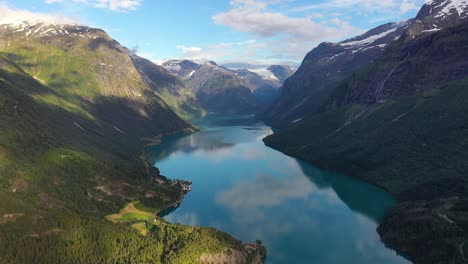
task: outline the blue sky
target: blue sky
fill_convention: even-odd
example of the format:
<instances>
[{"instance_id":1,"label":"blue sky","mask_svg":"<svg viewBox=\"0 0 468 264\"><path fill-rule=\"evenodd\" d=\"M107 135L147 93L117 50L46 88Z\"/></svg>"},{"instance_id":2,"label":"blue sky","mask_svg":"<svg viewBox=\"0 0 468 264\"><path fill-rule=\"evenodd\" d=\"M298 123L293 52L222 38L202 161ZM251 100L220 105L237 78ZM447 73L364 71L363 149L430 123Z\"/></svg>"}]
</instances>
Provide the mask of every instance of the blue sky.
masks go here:
<instances>
[{"instance_id":1,"label":"blue sky","mask_svg":"<svg viewBox=\"0 0 468 264\"><path fill-rule=\"evenodd\" d=\"M335 41L356 35L386 22L403 20L415 16L424 0L317 0L172 0L168 1L150 0L9 0L0 2L4 4L0 12L16 12L22 10L67 18L80 23L105 29L111 36L129 48L138 47L138 54L153 60L172 58L204 58L222 62L246 62L254 64L290 63L299 63L308 51L323 41Z\"/></svg>"}]
</instances>

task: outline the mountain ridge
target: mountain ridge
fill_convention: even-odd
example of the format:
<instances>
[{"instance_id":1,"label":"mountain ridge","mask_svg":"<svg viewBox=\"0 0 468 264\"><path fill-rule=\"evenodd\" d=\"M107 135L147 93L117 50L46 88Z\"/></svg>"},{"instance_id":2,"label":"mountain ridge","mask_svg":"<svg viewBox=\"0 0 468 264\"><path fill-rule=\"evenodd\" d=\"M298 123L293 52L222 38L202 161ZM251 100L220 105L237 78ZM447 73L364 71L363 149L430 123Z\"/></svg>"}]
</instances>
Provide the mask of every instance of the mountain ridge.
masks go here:
<instances>
[{"instance_id":1,"label":"mountain ridge","mask_svg":"<svg viewBox=\"0 0 468 264\"><path fill-rule=\"evenodd\" d=\"M285 81L284 85L281 89L282 93L277 100L266 112L261 115L263 119L274 126L285 125L293 121L304 117L304 114L319 109L328 96L330 95L334 87L347 78L352 72L378 58L384 51L386 46L391 42L398 38L411 21L405 21L398 23L388 23L370 30L362 35L336 43L325 42L320 44L306 55L301 65L294 75Z\"/></svg>"},{"instance_id":2,"label":"mountain ridge","mask_svg":"<svg viewBox=\"0 0 468 264\"><path fill-rule=\"evenodd\" d=\"M216 62L207 60L202 61L199 63L185 59L179 59L175 60L166 60L162 64L168 71L182 79L187 87L191 87L203 107L209 111L218 112L238 112L255 113L260 111L274 100L278 94L278 90L282 83L281 80L285 79L292 71L288 66L282 66L278 65L271 68L277 71L278 76L267 69L262 70L262 75L255 72L257 70L239 69L229 69L223 66L219 66ZM217 104L224 101L230 101L226 104ZM269 71L269 75L264 73Z\"/></svg>"}]
</instances>

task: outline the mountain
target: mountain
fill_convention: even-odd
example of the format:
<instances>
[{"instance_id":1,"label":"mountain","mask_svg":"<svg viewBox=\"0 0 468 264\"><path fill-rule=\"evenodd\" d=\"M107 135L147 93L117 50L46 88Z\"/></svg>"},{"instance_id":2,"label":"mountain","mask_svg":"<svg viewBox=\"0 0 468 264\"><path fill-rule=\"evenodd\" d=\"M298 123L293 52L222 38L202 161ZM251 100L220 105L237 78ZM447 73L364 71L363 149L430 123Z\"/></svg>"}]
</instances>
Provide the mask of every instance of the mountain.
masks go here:
<instances>
[{"instance_id":1,"label":"mountain","mask_svg":"<svg viewBox=\"0 0 468 264\"><path fill-rule=\"evenodd\" d=\"M144 150L145 145L157 142L162 135L194 130L191 126L176 115L144 80L144 78L134 66L128 50L101 30L77 25L48 24L41 22L17 21L0 26L0 148L0 245L2 250L1 263L60 263L83 262L98 263L125 262L132 263L155 262L174 263L197 262L202 254L216 255L228 249L239 255L249 256L241 242L224 233L209 228L174 225L154 216L154 212L164 210L179 202L184 196L183 185L174 183L163 176L147 160Z\"/></svg>"},{"instance_id":2,"label":"mountain","mask_svg":"<svg viewBox=\"0 0 468 264\"><path fill-rule=\"evenodd\" d=\"M207 61L195 62L188 60L167 60L162 64L168 71L182 79L188 87L192 88L202 106L209 111L216 112L245 112L252 113L257 112L264 108L275 100L284 79L292 74L292 70L287 66L276 65L266 69L246 70L248 69L230 69L218 65L212 61ZM222 102L229 102L225 104Z\"/></svg>"},{"instance_id":3,"label":"mountain","mask_svg":"<svg viewBox=\"0 0 468 264\"><path fill-rule=\"evenodd\" d=\"M285 65L272 65L266 68L246 69L238 69L234 70L241 79L245 86L247 86L264 105L267 106L271 105L278 97L280 93L280 88L283 84L285 80L291 76L294 72L289 66Z\"/></svg>"},{"instance_id":4,"label":"mountain","mask_svg":"<svg viewBox=\"0 0 468 264\"><path fill-rule=\"evenodd\" d=\"M204 115L204 111L200 105L199 105L195 95L191 89L185 86L183 81L169 72L166 68L155 64L149 60L135 55L131 56L134 65L137 68L146 84L154 90L158 96L162 98L177 114L187 120Z\"/></svg>"},{"instance_id":5,"label":"mountain","mask_svg":"<svg viewBox=\"0 0 468 264\"><path fill-rule=\"evenodd\" d=\"M356 103L371 105L378 103L382 103L395 97L420 93L433 90L451 81L456 81L464 78L468 75L467 62L462 60L467 56L464 50L466 44L463 39L451 40L464 34L465 28L459 23L465 23L468 3L464 1L433 1L423 6L414 22L409 25L400 38L389 45L382 57L370 67L352 75L348 80L337 87L331 97L327 99L325 108L330 109L345 105ZM447 40L452 45L446 45Z\"/></svg>"},{"instance_id":6,"label":"mountain","mask_svg":"<svg viewBox=\"0 0 468 264\"><path fill-rule=\"evenodd\" d=\"M282 83L279 82L277 78L268 71L266 75L262 70L255 72L251 70L243 69L231 69L238 77L243 84L250 89L257 99L265 106L270 105L276 99L279 94L279 89Z\"/></svg>"},{"instance_id":7,"label":"mountain","mask_svg":"<svg viewBox=\"0 0 468 264\"><path fill-rule=\"evenodd\" d=\"M294 72L289 66L285 65L272 65L268 67L267 70L272 73L275 78L281 83L284 83L286 79L287 79L292 76Z\"/></svg>"},{"instance_id":8,"label":"mountain","mask_svg":"<svg viewBox=\"0 0 468 264\"><path fill-rule=\"evenodd\" d=\"M168 70L173 74L180 77L183 80L187 80L191 78L194 73L200 69L203 63L199 64L189 60L168 60L163 62L162 66L166 68ZM211 61L207 61L204 63L216 66L216 63Z\"/></svg>"},{"instance_id":9,"label":"mountain","mask_svg":"<svg viewBox=\"0 0 468 264\"><path fill-rule=\"evenodd\" d=\"M170 60L161 64L171 72L184 80L186 86L191 88L195 94L200 105L209 112L226 113L255 113L261 110L262 106L249 88L244 85L235 73L223 67L217 65L215 62L209 61L200 64L187 60Z\"/></svg>"},{"instance_id":10,"label":"mountain","mask_svg":"<svg viewBox=\"0 0 468 264\"><path fill-rule=\"evenodd\" d=\"M380 186L395 195L400 203L391 211L378 229L383 241L417 263L466 263L468 231L467 219L468 197L468 173L466 161L468 157L467 103L468 95L468 21L467 17L468 1L439 1L426 2L415 19L407 22L399 36L387 44L379 56L357 68L334 86L329 87L328 95L321 99L321 103L300 115L292 122L283 123L280 131L264 140L266 144L293 156L309 161L321 167L349 174ZM361 37L338 44L360 41ZM314 86L303 86L304 90Z\"/></svg>"},{"instance_id":11,"label":"mountain","mask_svg":"<svg viewBox=\"0 0 468 264\"><path fill-rule=\"evenodd\" d=\"M149 136L172 132L190 127L190 125L177 117L151 88L146 85L142 77L134 66L126 48L122 46L103 31L99 29L73 25L53 25L42 23L17 22L17 23L0 26L0 51L10 60L43 85L52 89L56 94L66 98L69 103L64 103L52 96L43 96L39 98L44 104L50 104L68 111L76 112L92 120L96 120L96 124L107 122L117 134L126 134L138 140ZM138 147L142 144L134 144Z\"/></svg>"},{"instance_id":12,"label":"mountain","mask_svg":"<svg viewBox=\"0 0 468 264\"><path fill-rule=\"evenodd\" d=\"M323 43L308 53L298 70L290 78L285 81L281 91L281 95L278 99L263 115L263 119L270 123L275 125L286 124L303 117L309 112L317 110L330 94L337 85L348 77L356 70L371 63L376 59L383 54L386 46L400 36L406 28L410 25L412 20L399 23L389 23L373 29L357 37L337 43Z\"/></svg>"}]
</instances>

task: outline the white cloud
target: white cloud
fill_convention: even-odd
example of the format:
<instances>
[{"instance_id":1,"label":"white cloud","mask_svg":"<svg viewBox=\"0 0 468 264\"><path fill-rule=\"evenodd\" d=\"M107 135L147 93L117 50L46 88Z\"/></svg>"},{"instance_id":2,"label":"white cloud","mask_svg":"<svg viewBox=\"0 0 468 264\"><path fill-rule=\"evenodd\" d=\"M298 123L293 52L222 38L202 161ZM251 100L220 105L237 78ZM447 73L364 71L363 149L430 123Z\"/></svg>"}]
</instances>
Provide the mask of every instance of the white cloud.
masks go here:
<instances>
[{"instance_id":1,"label":"white cloud","mask_svg":"<svg viewBox=\"0 0 468 264\"><path fill-rule=\"evenodd\" d=\"M188 43L178 46L181 57L190 58L204 58L220 62L233 63L243 62L258 65L282 63L288 62L299 63L307 53L321 42L328 41L338 41L361 34L364 30L355 25L365 25L358 17L362 17L369 23L379 24L384 22L401 20L408 16L408 12L418 10L427 0L338 0L322 1L318 3L300 6L293 0L230 0L230 9L213 14L211 18L214 24L227 27L236 32L246 33L247 37L255 38L256 41L240 43L222 43L203 45L192 45Z\"/></svg>"},{"instance_id":2,"label":"white cloud","mask_svg":"<svg viewBox=\"0 0 468 264\"><path fill-rule=\"evenodd\" d=\"M378 1L372 0L332 0L326 2L296 7L289 10L291 12L302 12L314 10L319 10L322 12L332 10L338 10L342 11L347 10L352 10L359 13L390 13L395 12L406 13L412 10L417 9L421 6L427 1L423 0L382 0Z\"/></svg>"},{"instance_id":3,"label":"white cloud","mask_svg":"<svg viewBox=\"0 0 468 264\"><path fill-rule=\"evenodd\" d=\"M406 13L410 11L419 9L419 6L414 3L407 0L403 0L400 6L400 10L402 13Z\"/></svg>"},{"instance_id":4,"label":"white cloud","mask_svg":"<svg viewBox=\"0 0 468 264\"><path fill-rule=\"evenodd\" d=\"M206 58L204 55L205 51L200 47L192 47L181 45L176 46L176 47L181 53L183 58L191 59L208 58L208 55Z\"/></svg>"},{"instance_id":5,"label":"white cloud","mask_svg":"<svg viewBox=\"0 0 468 264\"><path fill-rule=\"evenodd\" d=\"M130 10L134 10L136 9L142 4L143 0L45 0L46 3L49 4L69 2L86 4L87 5L97 8L103 8L108 9L114 11L121 12Z\"/></svg>"},{"instance_id":6,"label":"white cloud","mask_svg":"<svg viewBox=\"0 0 468 264\"><path fill-rule=\"evenodd\" d=\"M258 41L240 46L231 45L229 50L224 52L229 55L221 58L221 61L230 62L247 62L252 64L256 64L293 62L297 63L302 59L305 54L322 41L329 41L340 40L346 37L353 36L363 32L364 31L353 26L345 19L339 19L334 16L320 12L315 12L306 16L291 16L284 12L279 10L288 10L292 0L232 0L230 3L231 8L227 11L215 14L212 19L215 24L229 27L235 31L246 33L254 36ZM212 54L212 47L206 47L201 50L208 50ZM326 16L331 19L325 20Z\"/></svg>"},{"instance_id":7,"label":"white cloud","mask_svg":"<svg viewBox=\"0 0 468 264\"><path fill-rule=\"evenodd\" d=\"M40 22L50 24L73 24L78 21L76 21L59 14L37 13L24 10L15 9L8 6L4 4L0 4L0 24L8 24L22 22L28 22L33 23ZM56 0L48 0L51 1L58 1Z\"/></svg>"},{"instance_id":8,"label":"white cloud","mask_svg":"<svg viewBox=\"0 0 468 264\"><path fill-rule=\"evenodd\" d=\"M218 61L219 59L231 56L236 57L241 56L243 52L251 46L256 45L257 41L253 39L249 40L234 42L225 42L209 45L202 47L191 46L179 45L175 47L180 51L179 57L189 59L206 59Z\"/></svg>"},{"instance_id":9,"label":"white cloud","mask_svg":"<svg viewBox=\"0 0 468 264\"><path fill-rule=\"evenodd\" d=\"M302 18L294 17L290 17L281 13L268 10L269 5L273 2L255 0L235 0L231 1L231 10L226 12L217 14L212 17L215 24L227 26L241 32L252 33L261 37L269 38L281 35L287 35L291 37L305 41L318 41L327 38L332 39L347 35L357 29L348 23L343 21L338 24L330 24L318 23L307 17Z\"/></svg>"}]
</instances>

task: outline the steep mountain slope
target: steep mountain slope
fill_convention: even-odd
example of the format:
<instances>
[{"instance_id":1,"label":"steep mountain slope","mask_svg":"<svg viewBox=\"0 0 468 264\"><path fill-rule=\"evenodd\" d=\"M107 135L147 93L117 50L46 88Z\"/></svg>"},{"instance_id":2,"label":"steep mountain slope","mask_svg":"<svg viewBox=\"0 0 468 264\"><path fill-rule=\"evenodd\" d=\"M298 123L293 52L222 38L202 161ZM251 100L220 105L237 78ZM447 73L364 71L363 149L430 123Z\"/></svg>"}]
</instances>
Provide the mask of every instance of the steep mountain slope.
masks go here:
<instances>
[{"instance_id":1,"label":"steep mountain slope","mask_svg":"<svg viewBox=\"0 0 468 264\"><path fill-rule=\"evenodd\" d=\"M125 215L118 225L105 219L106 215L117 212L130 201L141 201L142 209L154 212L170 207L184 195L181 187L168 180L142 158L142 150L150 138L191 129L191 126L175 115L167 106L142 80L127 54L126 50L100 30L79 26L34 24L19 22L14 24L0 26L1 43L0 62L0 171L0 242L2 263L70 263L74 262L105 263L128 263L161 262L168 263L197 262L203 253L216 255L229 248L244 255L245 251L241 243L228 235L212 229L172 225L155 218L156 229L150 216L146 224L131 214Z\"/></svg>"},{"instance_id":2,"label":"steep mountain slope","mask_svg":"<svg viewBox=\"0 0 468 264\"><path fill-rule=\"evenodd\" d=\"M144 81L127 54L127 50L101 30L82 26L50 25L39 23L31 24L22 22L17 24L0 26L0 50L4 54L37 80L53 89L57 93L62 95L81 109L92 109L99 114L99 118L108 121L124 133L140 138L147 136L147 131L154 135L190 126L175 115ZM45 102L53 104L58 102L44 98ZM136 127L136 121L141 125Z\"/></svg>"},{"instance_id":3,"label":"steep mountain slope","mask_svg":"<svg viewBox=\"0 0 468 264\"><path fill-rule=\"evenodd\" d=\"M161 97L177 114L187 120L192 118L199 117L204 115L204 111L198 103L195 95L191 89L186 87L182 80L171 74L163 67L155 64L147 59L134 55L131 57L135 66L142 76L145 83L155 91L157 95Z\"/></svg>"},{"instance_id":4,"label":"steep mountain slope","mask_svg":"<svg viewBox=\"0 0 468 264\"><path fill-rule=\"evenodd\" d=\"M350 79L339 86L328 100L325 108L328 109L354 103L365 104L373 104L383 102L391 98L432 90L450 81L462 79L468 75L468 53L467 49L468 45L464 37L467 28L463 26L453 27L461 23L468 23L464 16L459 16L456 7L461 8L456 1L435 1L424 6L418 14L415 20L398 40L389 45L382 57L370 67L352 75ZM468 10L468 1L465 5L465 10ZM453 11L447 15L446 10Z\"/></svg>"},{"instance_id":5,"label":"steep mountain slope","mask_svg":"<svg viewBox=\"0 0 468 264\"><path fill-rule=\"evenodd\" d=\"M257 99L249 88L246 87L234 72L218 65L214 62L210 61L200 64L185 60L169 60L162 64L171 72L184 80L187 87L191 87L196 95L198 101L203 108L210 112L227 113L256 113L262 109L262 105Z\"/></svg>"},{"instance_id":6,"label":"steep mountain slope","mask_svg":"<svg viewBox=\"0 0 468 264\"><path fill-rule=\"evenodd\" d=\"M354 38L338 43L323 43L307 54L300 67L292 77L286 80L281 90L281 94L277 101L263 114L263 118L268 122L274 125L286 125L292 121L296 120L303 117L307 114L318 109L332 92L336 86L356 70L366 65L370 64L384 52L386 46L400 36L404 30L408 27L411 21L407 21L400 23L391 23L383 25L371 30L364 34Z\"/></svg>"},{"instance_id":7,"label":"steep mountain slope","mask_svg":"<svg viewBox=\"0 0 468 264\"><path fill-rule=\"evenodd\" d=\"M334 89L319 111L310 111L303 119L298 120L282 131L265 139L268 145L323 167L344 172L381 186L397 196L402 203L392 210L378 230L383 240L389 245L403 253L416 263L466 263L468 231L468 180L467 159L468 153L466 123L468 75L468 19L465 19L468 1L430 1L423 6L415 20L408 25L399 38L387 46L382 55L371 64L359 69Z\"/></svg>"}]
</instances>

